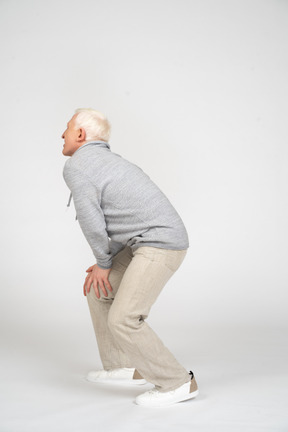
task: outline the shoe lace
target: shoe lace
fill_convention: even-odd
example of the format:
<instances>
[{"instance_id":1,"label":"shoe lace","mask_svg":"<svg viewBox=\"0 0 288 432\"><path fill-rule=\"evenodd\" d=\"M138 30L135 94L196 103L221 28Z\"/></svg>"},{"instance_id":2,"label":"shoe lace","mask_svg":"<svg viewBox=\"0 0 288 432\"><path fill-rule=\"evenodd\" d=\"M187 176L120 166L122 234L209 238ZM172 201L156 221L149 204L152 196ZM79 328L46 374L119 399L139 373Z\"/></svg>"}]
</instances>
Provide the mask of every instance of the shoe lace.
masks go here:
<instances>
[{"instance_id":1,"label":"shoe lace","mask_svg":"<svg viewBox=\"0 0 288 432\"><path fill-rule=\"evenodd\" d=\"M157 389L154 388L150 390L147 392L152 395L160 393Z\"/></svg>"},{"instance_id":2,"label":"shoe lace","mask_svg":"<svg viewBox=\"0 0 288 432\"><path fill-rule=\"evenodd\" d=\"M152 389L147 392L147 393L151 395L160 396L162 393L158 390L155 388ZM175 390L170 391L167 393L171 394L174 394L175 392Z\"/></svg>"},{"instance_id":3,"label":"shoe lace","mask_svg":"<svg viewBox=\"0 0 288 432\"><path fill-rule=\"evenodd\" d=\"M116 375L117 377L118 370L117 370L111 369L113 370L109 370L107 374L109 376L107 377L112 377Z\"/></svg>"}]
</instances>

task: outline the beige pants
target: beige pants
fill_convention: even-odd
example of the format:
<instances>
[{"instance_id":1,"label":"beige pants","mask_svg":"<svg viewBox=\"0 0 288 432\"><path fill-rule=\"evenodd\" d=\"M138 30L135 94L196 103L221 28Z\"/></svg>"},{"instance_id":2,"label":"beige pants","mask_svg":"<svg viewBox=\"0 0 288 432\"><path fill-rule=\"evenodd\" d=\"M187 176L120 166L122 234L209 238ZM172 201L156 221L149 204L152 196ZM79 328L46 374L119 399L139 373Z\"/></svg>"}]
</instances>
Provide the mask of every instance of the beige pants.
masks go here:
<instances>
[{"instance_id":1,"label":"beige pants","mask_svg":"<svg viewBox=\"0 0 288 432\"><path fill-rule=\"evenodd\" d=\"M170 250L151 247L140 247L133 252L130 247L126 247L114 257L109 279L113 292L108 291L108 297L103 296L103 292L98 300L92 286L87 298L102 362L105 370L113 368L136 368L143 378L155 385L158 390L164 392L172 390L191 380L190 375L184 367L180 365L175 358L145 321L153 304L156 300L162 289L184 260L187 250Z\"/></svg>"}]
</instances>

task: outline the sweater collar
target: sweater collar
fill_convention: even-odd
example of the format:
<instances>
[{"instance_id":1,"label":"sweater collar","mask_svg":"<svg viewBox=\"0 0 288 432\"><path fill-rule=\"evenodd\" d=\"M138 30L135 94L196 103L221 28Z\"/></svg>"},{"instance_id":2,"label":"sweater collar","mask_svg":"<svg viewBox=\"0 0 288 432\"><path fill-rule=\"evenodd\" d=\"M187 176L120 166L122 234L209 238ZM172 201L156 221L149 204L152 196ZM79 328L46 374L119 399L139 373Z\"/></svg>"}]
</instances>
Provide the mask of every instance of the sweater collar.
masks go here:
<instances>
[{"instance_id":1,"label":"sweater collar","mask_svg":"<svg viewBox=\"0 0 288 432\"><path fill-rule=\"evenodd\" d=\"M95 141L91 141L87 142L78 148L74 153L75 154L84 147L89 145L93 145L99 147L106 148L110 150L110 144L108 142L101 140L93 140Z\"/></svg>"}]
</instances>

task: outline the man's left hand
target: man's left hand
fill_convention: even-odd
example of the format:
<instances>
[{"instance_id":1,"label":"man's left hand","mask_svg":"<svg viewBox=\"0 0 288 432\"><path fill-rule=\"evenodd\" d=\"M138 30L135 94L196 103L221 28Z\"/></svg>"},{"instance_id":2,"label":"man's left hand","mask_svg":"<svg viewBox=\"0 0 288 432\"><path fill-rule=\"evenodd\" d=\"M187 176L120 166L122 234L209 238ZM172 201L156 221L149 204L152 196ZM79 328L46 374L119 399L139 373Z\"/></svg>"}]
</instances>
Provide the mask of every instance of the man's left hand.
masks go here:
<instances>
[{"instance_id":1,"label":"man's left hand","mask_svg":"<svg viewBox=\"0 0 288 432\"><path fill-rule=\"evenodd\" d=\"M88 293L89 293L91 288L91 284L93 283L93 287L97 298L99 299L100 297L99 286L106 298L108 295L107 289L112 292L112 288L108 279L109 274L112 268L108 269L103 269L101 268L96 264L87 269L88 274L86 277L83 289L84 297Z\"/></svg>"}]
</instances>

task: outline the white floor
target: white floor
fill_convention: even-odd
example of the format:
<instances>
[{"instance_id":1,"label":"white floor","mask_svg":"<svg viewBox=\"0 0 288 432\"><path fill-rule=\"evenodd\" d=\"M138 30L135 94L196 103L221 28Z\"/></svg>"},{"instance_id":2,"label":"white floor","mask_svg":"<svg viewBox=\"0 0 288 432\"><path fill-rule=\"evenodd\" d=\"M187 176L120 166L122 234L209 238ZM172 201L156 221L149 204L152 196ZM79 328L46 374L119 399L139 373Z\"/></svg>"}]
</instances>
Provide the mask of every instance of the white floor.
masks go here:
<instances>
[{"instance_id":1,"label":"white floor","mask_svg":"<svg viewBox=\"0 0 288 432\"><path fill-rule=\"evenodd\" d=\"M137 406L134 402L135 396L148 389L150 385L133 388L121 388L116 386L98 385L87 382L84 378L87 371L100 365L91 328L72 329L64 326L57 329L21 329L8 336L1 353L1 407L0 432L41 432L140 431L201 431L225 432L288 431L288 361L287 332L278 329L228 328L200 329L186 333L171 335L163 341L188 370L192 369L198 382L200 394L196 399L165 408L149 409Z\"/></svg>"}]
</instances>

